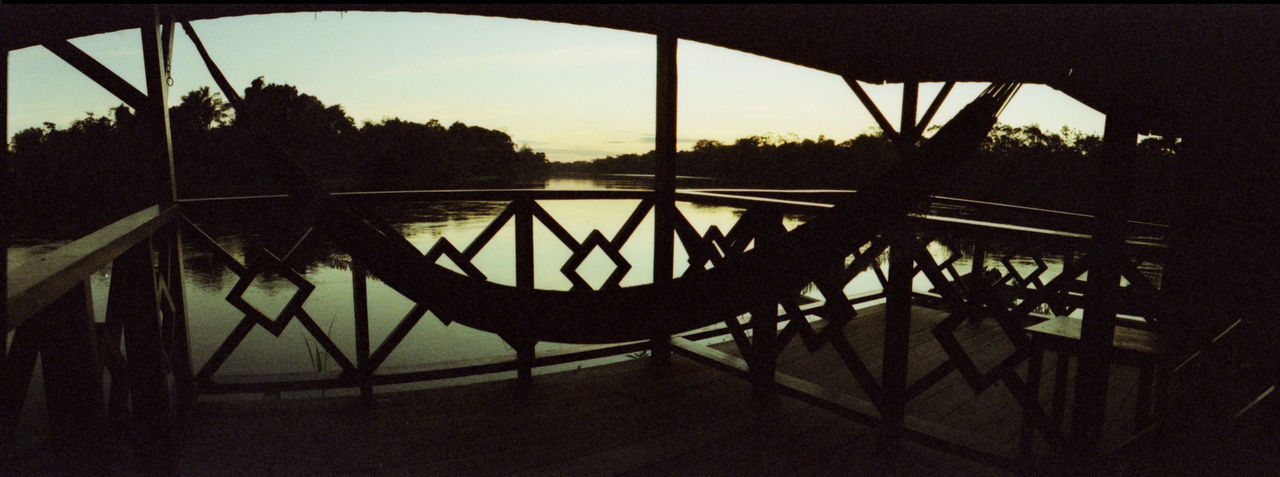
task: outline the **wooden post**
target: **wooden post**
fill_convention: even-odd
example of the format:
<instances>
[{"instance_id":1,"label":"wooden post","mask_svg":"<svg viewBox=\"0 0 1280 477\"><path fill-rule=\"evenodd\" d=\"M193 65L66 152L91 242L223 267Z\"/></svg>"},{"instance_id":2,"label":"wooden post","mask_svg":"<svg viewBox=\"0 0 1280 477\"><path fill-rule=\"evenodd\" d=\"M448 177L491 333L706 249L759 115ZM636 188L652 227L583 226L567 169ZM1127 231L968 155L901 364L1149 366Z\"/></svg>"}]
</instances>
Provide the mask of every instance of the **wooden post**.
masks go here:
<instances>
[{"instance_id":1,"label":"wooden post","mask_svg":"<svg viewBox=\"0 0 1280 477\"><path fill-rule=\"evenodd\" d=\"M147 142L152 149L151 158L152 164L148 171L149 178L153 178L159 182L155 187L162 206L177 200L177 193L174 168L172 142L169 122L167 101L169 73L166 52L171 50L172 31L169 27L169 35L163 35L160 27L161 19L158 5L152 11L150 17L142 21L141 30L147 98L144 111L139 111L139 115L146 125L150 136Z\"/></svg>"},{"instance_id":2,"label":"wooden post","mask_svg":"<svg viewBox=\"0 0 1280 477\"><path fill-rule=\"evenodd\" d=\"M1090 245L1091 260L1086 288L1086 305L1083 318L1072 417L1071 435L1073 446L1086 455L1095 454L1103 436L1107 390L1109 381L1109 363L1107 358L1114 339L1115 318L1120 300L1120 280L1124 261L1125 211L1129 181L1129 165L1136 148L1137 132L1127 119L1113 113L1107 115L1104 133L1104 149L1097 173L1098 186L1095 207L1094 232Z\"/></svg>"},{"instance_id":3,"label":"wooden post","mask_svg":"<svg viewBox=\"0 0 1280 477\"><path fill-rule=\"evenodd\" d=\"M166 468L176 469L177 450L170 423L170 400L155 286L150 241L144 240L116 258L112 266L111 300L108 304L113 314L123 317L126 365L132 410L133 424L140 442L139 450L145 462L158 465L169 464Z\"/></svg>"},{"instance_id":4,"label":"wooden post","mask_svg":"<svg viewBox=\"0 0 1280 477\"><path fill-rule=\"evenodd\" d=\"M70 450L67 456L77 460L69 463L72 468L102 464L105 450L105 413L102 383L102 366L96 343L96 335L93 330L92 297L88 282L81 282L34 316L45 329L41 334L45 339L39 344L50 429L50 443L56 447Z\"/></svg>"},{"instance_id":5,"label":"wooden post","mask_svg":"<svg viewBox=\"0 0 1280 477\"><path fill-rule=\"evenodd\" d=\"M670 283L674 276L674 228L673 224L675 180L677 100L677 64L676 60L677 38L670 33L659 33L657 37L655 153L656 157L654 190L655 194L654 211L654 228L655 232L653 277L654 283L661 284ZM651 363L660 369L670 365L669 335L656 329L651 338Z\"/></svg>"},{"instance_id":6,"label":"wooden post","mask_svg":"<svg viewBox=\"0 0 1280 477\"><path fill-rule=\"evenodd\" d=\"M879 447L888 456L893 456L897 451L902 434L902 423L905 411L911 312L912 279L914 274L912 255L916 245L914 235L905 216L889 233L893 236L891 240L888 286L886 290L885 336L883 351L881 421L879 433ZM904 90L899 151L910 152L917 133L914 128L918 95L918 82L906 82Z\"/></svg>"},{"instance_id":7,"label":"wooden post","mask_svg":"<svg viewBox=\"0 0 1280 477\"><path fill-rule=\"evenodd\" d=\"M165 369L164 346L162 338L151 244L148 239L128 251L114 262L125 266L114 273L129 273L129 279L119 281L130 288L119 296L129 297L121 306L125 319L125 342L133 415L139 438L139 454L148 464L158 466L148 470L152 473L171 473L177 470L178 449L172 422L168 377ZM154 6L146 17L141 19L140 30L147 97L144 107L138 113L144 127L144 140L150 149L142 174L148 179L144 182L152 187L158 204L164 207L174 203L177 195L167 101L172 33L172 24L161 28L166 19L162 19L159 6ZM182 296L181 270L182 262L167 262L166 285L176 306L170 318L182 320L182 353L186 353L185 301ZM166 243L167 258L180 257L181 250L173 244ZM178 323L170 323L176 330Z\"/></svg>"},{"instance_id":8,"label":"wooden post","mask_svg":"<svg viewBox=\"0 0 1280 477\"><path fill-rule=\"evenodd\" d=\"M5 384L0 389L0 456L3 456L12 444L16 427L24 405L39 352L40 343L44 340L42 334L46 329L37 320L26 320L14 332L14 339L4 364L0 369L0 383Z\"/></svg>"},{"instance_id":9,"label":"wooden post","mask_svg":"<svg viewBox=\"0 0 1280 477\"><path fill-rule=\"evenodd\" d=\"M766 405L773 402L776 396L776 357L774 350L777 333L777 312L776 305L771 304L754 309L750 313L751 317L752 337L751 355L747 357L749 361L749 369L753 394L753 399L757 405Z\"/></svg>"},{"instance_id":10,"label":"wooden post","mask_svg":"<svg viewBox=\"0 0 1280 477\"><path fill-rule=\"evenodd\" d=\"M532 210L533 199L529 197L522 197L518 199L517 209L514 217L515 227L516 286L520 288L533 288L535 276L534 271L533 214ZM534 342L525 335L503 338L515 349L519 363L517 375L517 387L524 392L532 387L532 370L534 359Z\"/></svg>"},{"instance_id":11,"label":"wooden post","mask_svg":"<svg viewBox=\"0 0 1280 477\"><path fill-rule=\"evenodd\" d=\"M980 235L976 235L973 250L973 255L970 273L976 281L985 270L986 245L984 237Z\"/></svg>"},{"instance_id":12,"label":"wooden post","mask_svg":"<svg viewBox=\"0 0 1280 477\"><path fill-rule=\"evenodd\" d=\"M0 250L3 250L4 267L0 268L0 289L7 291L7 252L9 232L8 218L10 213L10 203L9 199L10 179L8 175L9 165L9 140L6 136L4 146L0 152ZM0 110L5 113L0 115L0 131L4 131L7 136L7 61L9 53L7 43L0 38ZM4 369L7 353L9 328L8 330L7 298L0 306L0 370Z\"/></svg>"},{"instance_id":13,"label":"wooden post","mask_svg":"<svg viewBox=\"0 0 1280 477\"><path fill-rule=\"evenodd\" d=\"M750 311L752 332L751 353L747 356L753 391L753 398L757 405L767 405L775 401L776 395L776 367L777 353L776 348L778 313L776 304L771 302ZM774 242L786 233L781 210L765 209L753 225L756 247L766 249L776 246Z\"/></svg>"},{"instance_id":14,"label":"wooden post","mask_svg":"<svg viewBox=\"0 0 1280 477\"><path fill-rule=\"evenodd\" d=\"M1040 398L1041 380L1044 353L1044 349L1037 344L1033 343L1033 349L1028 358L1026 381L1027 390L1033 396L1033 400L1038 403ZM1034 429L1030 424L1029 416L1023 411L1023 422L1019 441L1020 455L1025 459L1030 458L1033 450Z\"/></svg>"},{"instance_id":15,"label":"wooden post","mask_svg":"<svg viewBox=\"0 0 1280 477\"><path fill-rule=\"evenodd\" d=\"M367 286L367 274L362 264L357 260L352 258L352 279L355 335L356 343L356 366L359 371L362 403L367 406L373 404L372 387L368 382L373 370L368 369L370 350Z\"/></svg>"},{"instance_id":16,"label":"wooden post","mask_svg":"<svg viewBox=\"0 0 1280 477\"><path fill-rule=\"evenodd\" d=\"M979 286L983 286L987 285L983 275L985 271L986 239L979 232L975 237L974 248L969 282L964 284L966 290L975 295L972 296L987 296L985 295L976 295L979 293L988 293L984 290L981 291L976 289ZM970 323L976 325L981 323L984 319L984 314L980 312L972 315L969 319Z\"/></svg>"}]
</instances>

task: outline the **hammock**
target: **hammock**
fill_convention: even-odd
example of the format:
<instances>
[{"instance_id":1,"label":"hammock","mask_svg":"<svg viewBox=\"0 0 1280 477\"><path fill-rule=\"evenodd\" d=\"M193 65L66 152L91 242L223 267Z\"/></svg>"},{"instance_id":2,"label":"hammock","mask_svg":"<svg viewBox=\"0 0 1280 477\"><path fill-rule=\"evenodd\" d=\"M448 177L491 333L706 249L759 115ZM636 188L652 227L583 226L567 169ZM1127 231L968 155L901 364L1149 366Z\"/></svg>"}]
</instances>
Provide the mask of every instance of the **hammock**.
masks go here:
<instances>
[{"instance_id":1,"label":"hammock","mask_svg":"<svg viewBox=\"0 0 1280 477\"><path fill-rule=\"evenodd\" d=\"M676 278L670 282L594 291L557 291L510 287L468 277L426 260L422 253L389 227L366 219L332 197L283 153L278 176L288 187L290 196L320 211L316 228L390 287L417 303L423 304L441 320L507 336L566 343L602 343L644 340L659 334L672 334L714 324L761 306L770 306L788 298L814 278L901 219L928 196L960 161L976 150L1020 84L991 85L927 141L904 157L903 166L763 248L756 248L705 271ZM273 144L260 127L256 128L265 144Z\"/></svg>"}]
</instances>

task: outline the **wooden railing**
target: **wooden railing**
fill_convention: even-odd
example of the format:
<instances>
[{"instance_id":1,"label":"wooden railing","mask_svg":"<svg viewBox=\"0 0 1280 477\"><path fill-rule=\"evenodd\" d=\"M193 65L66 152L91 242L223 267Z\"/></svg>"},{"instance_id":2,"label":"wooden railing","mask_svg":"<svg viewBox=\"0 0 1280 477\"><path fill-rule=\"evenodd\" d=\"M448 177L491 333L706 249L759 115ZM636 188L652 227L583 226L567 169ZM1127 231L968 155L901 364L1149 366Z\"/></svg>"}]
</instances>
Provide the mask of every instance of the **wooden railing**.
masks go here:
<instances>
[{"instance_id":1,"label":"wooden railing","mask_svg":"<svg viewBox=\"0 0 1280 477\"><path fill-rule=\"evenodd\" d=\"M164 442L171 436L171 392L188 393L183 401L191 401L190 387L171 387L167 376L174 375L181 382L191 380L186 357L185 312L182 289L181 240L175 225L180 217L179 206L154 206L138 212L46 254L33 258L10 273L7 292L5 337L12 335L0 376L0 429L4 430L2 446L8 452L37 363L40 359L51 444L89 451L78 455L88 461L101 458L106 437L127 430L108 426L108 422L127 422L138 435L143 448L162 453L162 447L147 443ZM94 273L109 265L111 274L105 323L95 323L90 278ZM104 366L110 379L108 396L103 396Z\"/></svg>"},{"instance_id":2,"label":"wooden railing","mask_svg":"<svg viewBox=\"0 0 1280 477\"><path fill-rule=\"evenodd\" d=\"M169 393L176 388L180 409L200 394L257 393L358 387L368 397L375 386L513 371L527 384L535 367L638 352L656 346L652 341L568 347L535 356L532 343L504 336L517 355L383 370L383 363L430 308L421 304L413 307L380 344L370 341L366 274L358 261L351 266L355 356L348 356L302 306L314 287L295 271L297 257L253 250L262 259L242 264L181 210L214 200L194 200L162 211L155 206L104 228L14 271L8 289L9 331L17 331L4 366L4 425L12 430L38 353L43 358L51 425L55 435L86 436L78 422L105 422L109 413L127 413L126 396L131 397L135 415L170 415ZM951 359L898 393L905 401L917 396L951 372L961 372L976 393L1001 380L1015 393L1026 387L1013 369L1027 357L1025 338L1019 331L1045 313L1067 315L1084 305L1080 276L1087 270L1088 217L936 197L933 210L970 209L968 219L929 213L915 214L909 224L912 272L926 277L931 286L909 293L916 301L957 310L934 331ZM851 321L859 304L886 298L889 285L881 263L893 243L883 236L852 246L853 253L814 280L814 286L793 298L739 317L723 316L723 326L673 337L676 350L692 358L743 372L764 396L777 389L817 401L864 422L878 422L890 398L839 331ZM493 201L505 204L495 218L473 241L460 247L442 238L424 253L429 261L446 257L474 279L486 276L471 262L506 224L515 223L516 287L533 287L535 254L531 224L541 223L571 255L560 269L576 291L592 288L575 270L582 259L599 247L617 266L601 288L618 287L631 266L619 252L644 220L655 212L652 191L458 190L364 193L358 196L388 199ZM677 208L672 212L673 232L690 258L685 274L696 273L786 233L785 221L821 213L848 191L805 191L678 190L676 201L743 209L728 231L712 226L701 232ZM191 363L182 280L183 245L204 249L239 279L227 300L245 315L206 362ZM340 368L331 372L224 377L217 372L250 331L259 326L276 335L296 319ZM832 344L872 402L847 403L811 383L777 382L773 364L782 348L798 336L810 350ZM1159 288L1163 248L1159 226L1134 224L1139 233L1128 241L1127 309L1137 327L1156 321L1159 312L1150 306ZM993 370L978 371L948 333L960 320L989 318L998 319L1019 351ZM552 200L639 200L619 229L574 236L539 203ZM273 272L294 283L298 292L276 316L267 316L242 298L258 274ZM91 273L109 264L112 272L106 323L93 328L86 283ZM708 354L693 341L729 335L745 359L737 364ZM1037 399L1019 396L1030 421L1052 443L1061 433L1036 415ZM845 291L849 283L862 273L874 274L881 288L856 296ZM105 362L112 384L105 403L101 396L99 359ZM1063 270L1047 281L1045 258L1062 257ZM936 239L949 245L944 257L927 249ZM995 217L1031 217L1016 225L994 222ZM921 441L947 440L915 429ZM1036 264L1034 271L1021 270L1014 260ZM317 238L308 232L291 250ZM970 270L958 269L961 258L970 258ZM173 376L179 385L170 390L165 375ZM272 197L215 200L264 201ZM984 274L991 260L999 264Z\"/></svg>"}]
</instances>

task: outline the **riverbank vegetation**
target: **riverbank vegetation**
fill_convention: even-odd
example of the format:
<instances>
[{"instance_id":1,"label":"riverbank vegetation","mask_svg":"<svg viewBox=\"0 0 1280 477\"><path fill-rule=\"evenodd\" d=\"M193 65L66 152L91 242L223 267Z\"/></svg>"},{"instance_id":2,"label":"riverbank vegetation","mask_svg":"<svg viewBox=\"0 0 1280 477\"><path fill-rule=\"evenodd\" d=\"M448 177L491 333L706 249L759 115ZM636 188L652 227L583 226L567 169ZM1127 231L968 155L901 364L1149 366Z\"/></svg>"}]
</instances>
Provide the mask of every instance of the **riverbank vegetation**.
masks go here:
<instances>
[{"instance_id":1,"label":"riverbank vegetation","mask_svg":"<svg viewBox=\"0 0 1280 477\"><path fill-rule=\"evenodd\" d=\"M1100 205L1092 202L1102 138L1066 128L1058 132L1045 131L1035 125L1017 127L999 124L991 131L977 156L955 168L940 195L1058 210L1090 213ZM875 131L840 143L820 136L817 140L771 135L742 138L728 144L710 140L699 140L691 150L677 152L676 175L716 178L723 184L736 187L857 189L863 187L900 159L888 137ZM1129 216L1136 219L1167 222L1173 158L1179 145L1174 141L1150 136L1140 142L1132 164L1134 177ZM627 154L578 163L552 163L553 173L651 174L654 170L654 152Z\"/></svg>"},{"instance_id":2,"label":"riverbank vegetation","mask_svg":"<svg viewBox=\"0 0 1280 477\"><path fill-rule=\"evenodd\" d=\"M420 123L393 118L356 125L340 105L328 105L290 85L267 83L259 77L242 93L249 114L270 130L281 145L291 150L303 167L332 191L391 190L486 186L546 177L549 167L545 154L515 144L507 133L456 122L446 127L436 120ZM122 105L101 116L91 112L62 130L52 123L19 131L12 139L9 158L10 218L13 229L34 231L66 225L67 220L49 221L50 214L68 211L101 225L154 202L162 186L146 181L167 175L167 164L148 164L156 155L148 151L140 118L129 108ZM219 94L203 88L185 94L169 111L177 185L181 198L258 195L286 192L264 172L270 148L261 147Z\"/></svg>"},{"instance_id":3,"label":"riverbank vegetation","mask_svg":"<svg viewBox=\"0 0 1280 477\"><path fill-rule=\"evenodd\" d=\"M446 127L437 120L420 123L393 118L357 125L339 105L328 105L290 85L269 83L258 77L242 92L248 115L256 118L331 192L504 186L538 180L551 173L650 174L654 171L654 152L613 156L579 163L550 163L544 154L516 144L507 133L456 122ZM52 123L18 132L9 145L9 226L21 235L58 235L57 228L104 225L153 202L164 186L147 181L167 177L167 164L147 162L158 155L148 148L139 116L123 105L99 116L91 112L62 130ZM1000 124L994 128L976 157L955 168L940 195L1086 213L1106 204L1092 204L1101 139L1075 130L1045 131L1034 125L1016 127ZM734 187L858 189L901 160L888 139L875 131L839 143L820 135L816 140L772 135L741 138L729 143L701 139L690 150L677 152L677 175L717 178L715 186ZM204 88L187 93L169 112L177 185L181 198L244 196L287 192L265 172L271 149L260 146L221 95ZM1177 142L1151 137L1140 142L1133 164L1134 186L1130 192L1129 217L1167 223ZM74 211L76 218L65 217L63 211ZM59 220L49 220L51 212L59 214Z\"/></svg>"}]
</instances>

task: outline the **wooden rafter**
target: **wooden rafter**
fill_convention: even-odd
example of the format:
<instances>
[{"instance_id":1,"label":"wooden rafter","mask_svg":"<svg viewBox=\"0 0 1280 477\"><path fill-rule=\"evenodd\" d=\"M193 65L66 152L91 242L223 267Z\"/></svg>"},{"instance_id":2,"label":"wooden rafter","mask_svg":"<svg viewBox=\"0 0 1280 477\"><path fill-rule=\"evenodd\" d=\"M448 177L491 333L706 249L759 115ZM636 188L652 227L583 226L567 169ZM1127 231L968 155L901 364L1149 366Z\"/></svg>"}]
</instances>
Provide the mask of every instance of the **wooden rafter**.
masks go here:
<instances>
[{"instance_id":1,"label":"wooden rafter","mask_svg":"<svg viewBox=\"0 0 1280 477\"><path fill-rule=\"evenodd\" d=\"M863 88L858 84L857 80L849 76L843 76L844 79L864 106L870 113L881 128L889 137L895 140L899 137L897 130L889 123L883 114L867 94Z\"/></svg>"},{"instance_id":2,"label":"wooden rafter","mask_svg":"<svg viewBox=\"0 0 1280 477\"><path fill-rule=\"evenodd\" d=\"M198 36L188 21L183 20L181 23L188 36L196 47L211 76L212 76L219 88L235 110L239 113L246 111L244 102L211 58Z\"/></svg>"},{"instance_id":3,"label":"wooden rafter","mask_svg":"<svg viewBox=\"0 0 1280 477\"><path fill-rule=\"evenodd\" d=\"M915 131L922 134L951 90L955 84L954 80L945 83L926 110L924 114L915 127Z\"/></svg>"},{"instance_id":4,"label":"wooden rafter","mask_svg":"<svg viewBox=\"0 0 1280 477\"><path fill-rule=\"evenodd\" d=\"M65 40L56 40L41 45L59 57L115 96L136 111L141 111L146 109L147 96L119 76L84 52Z\"/></svg>"}]
</instances>

